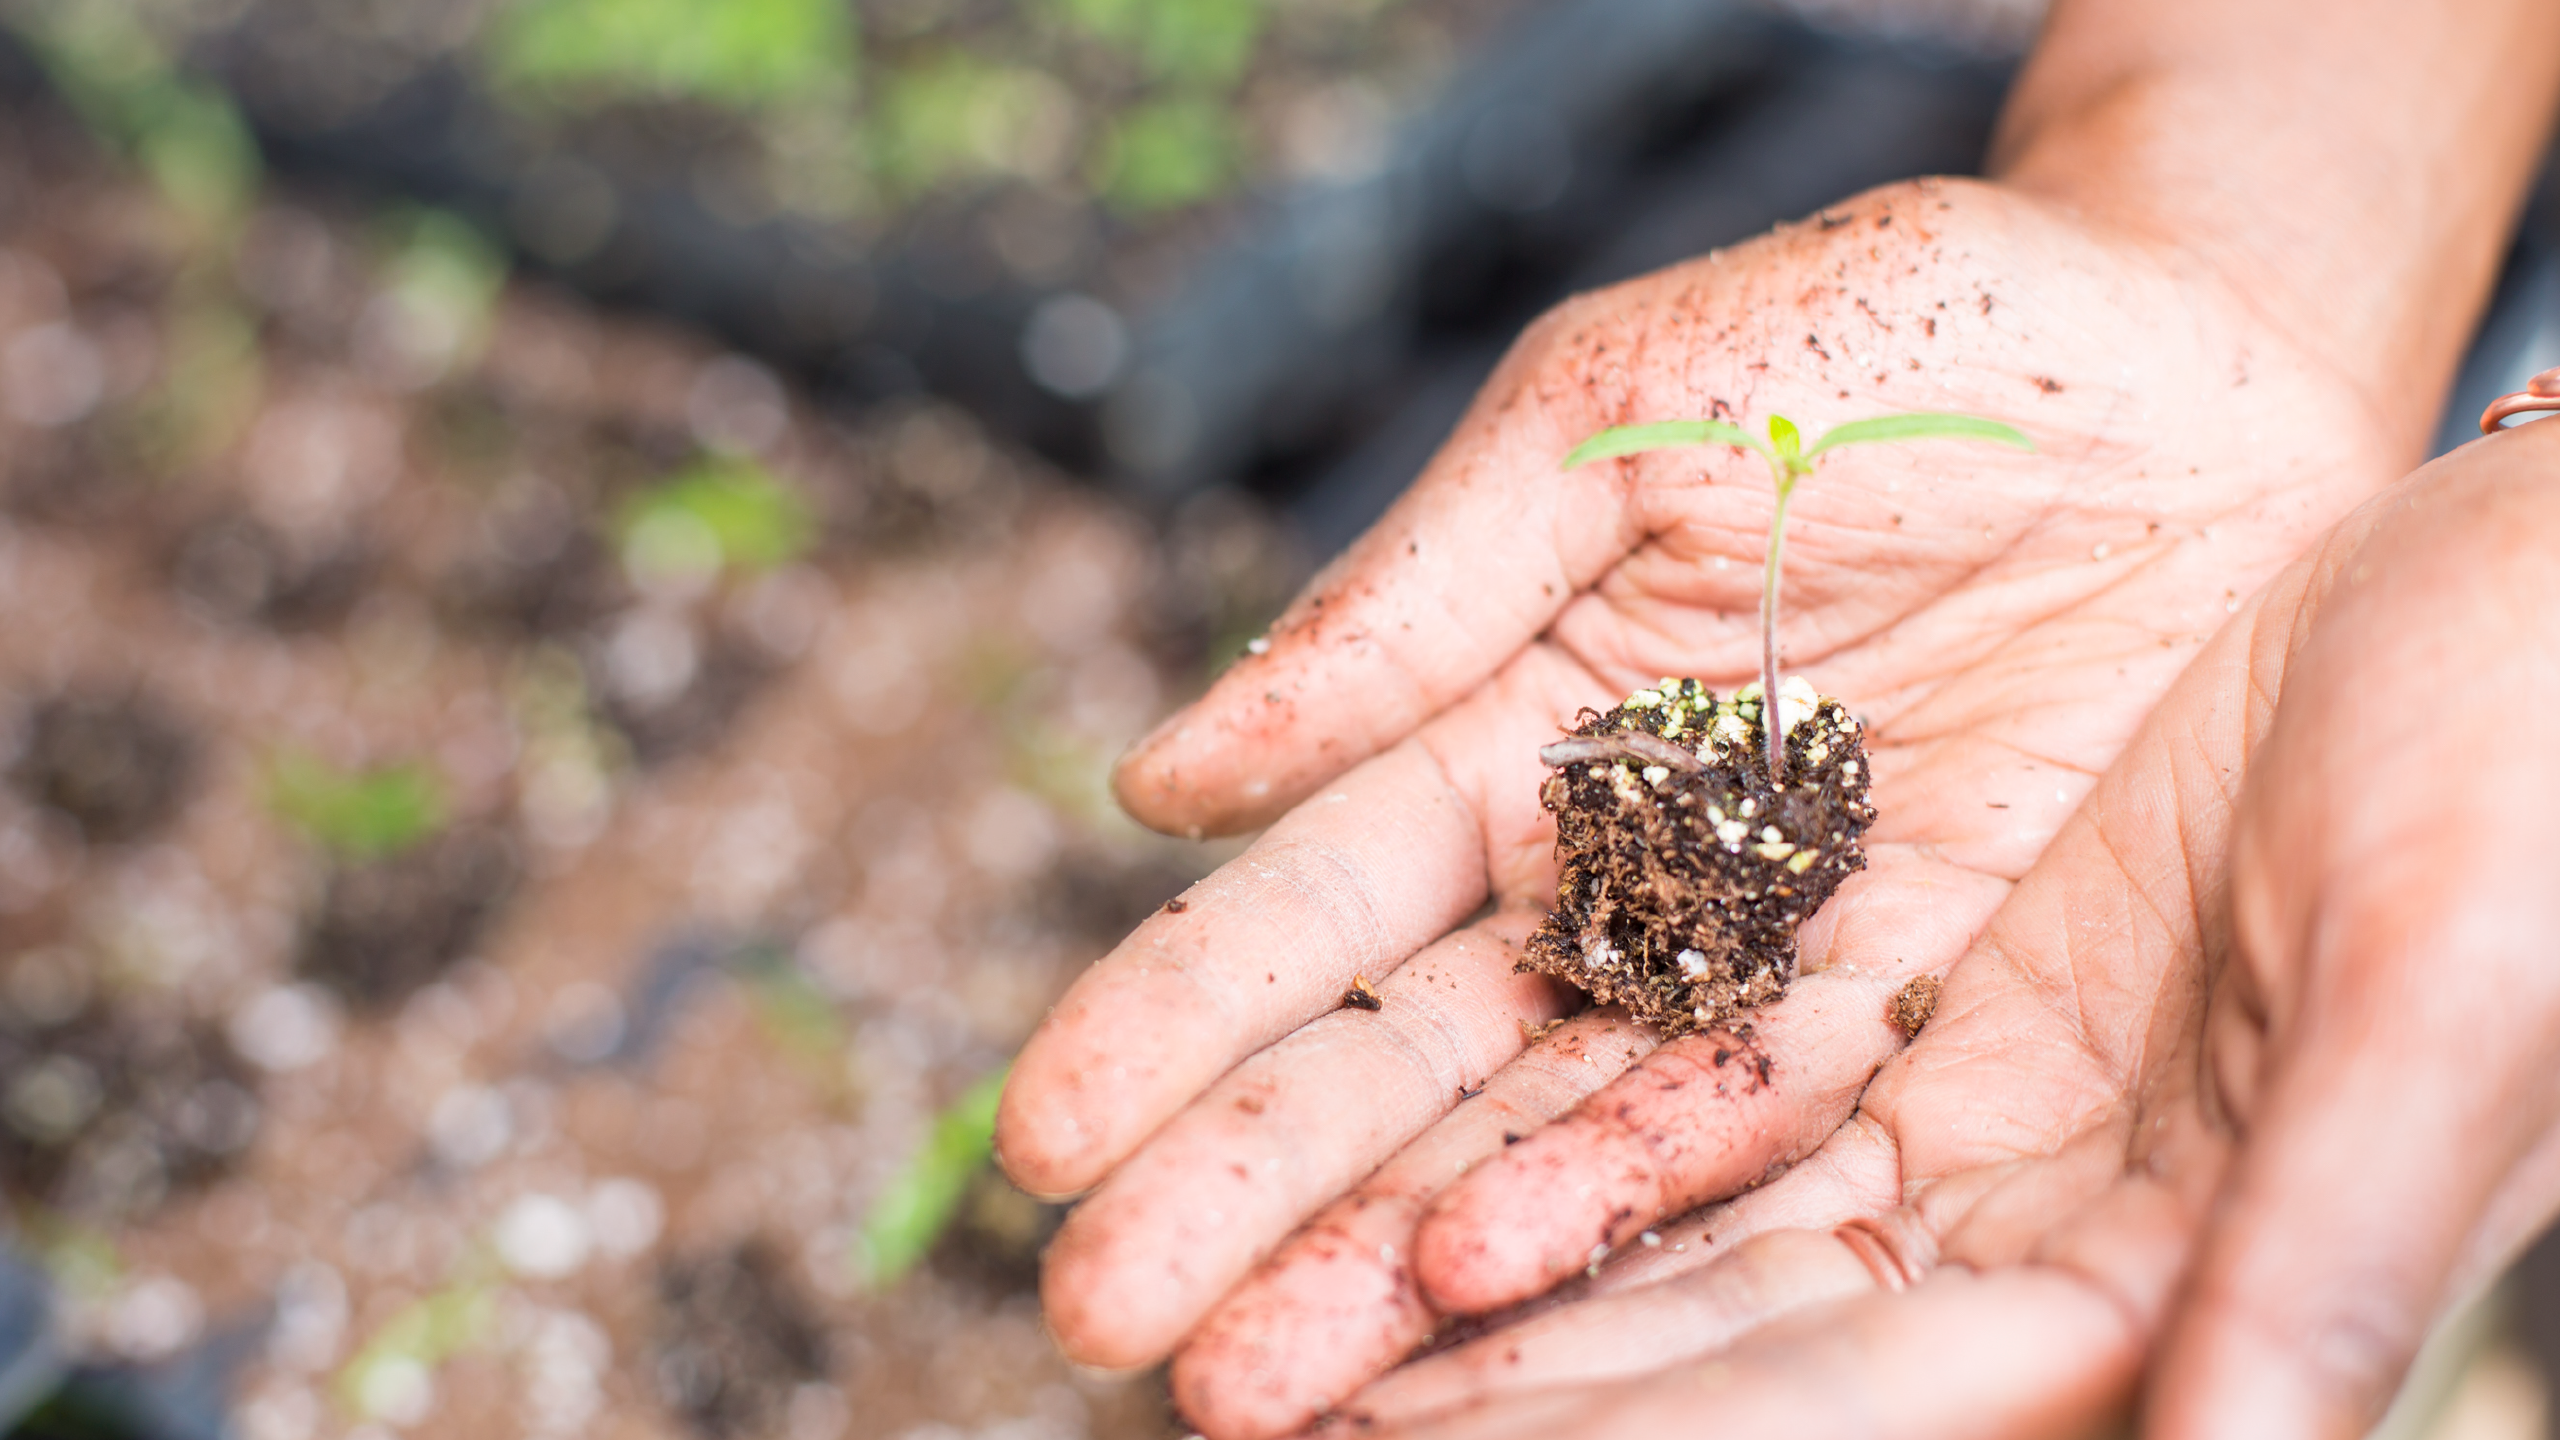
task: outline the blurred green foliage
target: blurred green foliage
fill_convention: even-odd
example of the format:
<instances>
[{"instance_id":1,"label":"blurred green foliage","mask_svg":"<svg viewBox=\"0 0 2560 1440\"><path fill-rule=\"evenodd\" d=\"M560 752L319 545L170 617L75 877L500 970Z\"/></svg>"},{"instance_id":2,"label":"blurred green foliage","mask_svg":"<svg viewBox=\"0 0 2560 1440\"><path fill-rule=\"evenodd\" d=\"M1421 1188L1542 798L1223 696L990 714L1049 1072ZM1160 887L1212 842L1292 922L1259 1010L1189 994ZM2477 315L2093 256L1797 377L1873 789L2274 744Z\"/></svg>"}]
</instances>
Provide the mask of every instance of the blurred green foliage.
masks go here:
<instances>
[{"instance_id":1,"label":"blurred green foliage","mask_svg":"<svg viewBox=\"0 0 2560 1440\"><path fill-rule=\"evenodd\" d=\"M484 322L508 274L505 254L471 224L440 210L415 210L394 220L390 226L394 248L386 267L386 278L393 292L421 306L465 316L474 324Z\"/></svg>"},{"instance_id":2,"label":"blurred green foliage","mask_svg":"<svg viewBox=\"0 0 2560 1440\"><path fill-rule=\"evenodd\" d=\"M856 35L844 0L524 0L500 13L486 40L494 77L518 94L689 99L745 109L786 102L843 84L851 77Z\"/></svg>"},{"instance_id":3,"label":"blurred green foliage","mask_svg":"<svg viewBox=\"0 0 2560 1440\"><path fill-rule=\"evenodd\" d=\"M729 569L755 573L783 565L805 553L816 539L816 521L803 497L754 462L738 457L709 457L670 479L637 494L623 506L617 522L626 566L638 580L712 576Z\"/></svg>"},{"instance_id":4,"label":"blurred green foliage","mask_svg":"<svg viewBox=\"0 0 2560 1440\"><path fill-rule=\"evenodd\" d=\"M843 1061L851 1049L851 1039L834 1002L784 949L760 945L743 956L739 968L759 1024L775 1046L832 1085L843 1075Z\"/></svg>"},{"instance_id":5,"label":"blurred green foliage","mask_svg":"<svg viewBox=\"0 0 2560 1440\"><path fill-rule=\"evenodd\" d=\"M7 11L11 25L34 49L54 86L66 97L88 127L133 158L171 204L224 244L245 217L262 169L256 146L235 108L218 89L178 74L166 43L132 6L114 3L52 3Z\"/></svg>"},{"instance_id":6,"label":"blurred green foliage","mask_svg":"<svg viewBox=\"0 0 2560 1440\"><path fill-rule=\"evenodd\" d=\"M863 1285L874 1290L889 1287L921 1261L954 1218L971 1180L989 1162L997 1107L1009 1072L1009 1065L979 1080L942 1112L923 1146L888 1183L871 1207L859 1237L856 1264Z\"/></svg>"},{"instance_id":7,"label":"blurred green foliage","mask_svg":"<svg viewBox=\"0 0 2560 1440\"><path fill-rule=\"evenodd\" d=\"M489 0L469 23L462 54L504 102L546 124L637 106L679 105L715 115L721 179L750 204L771 202L878 220L929 196L1010 178L1081 191L1120 213L1139 217L1214 200L1251 179L1267 157L1245 142L1268 127L1247 123L1247 96L1296 94L1308 78L1373 66L1389 36L1417 31L1384 23L1406 0L1329 0L1286 7L1266 0L602 0ZM240 115L219 89L188 77L176 60L197 36L232 22L243 0L14 0L0 6L0 22L25 35L87 122L136 161L178 209L226 229L245 218L260 176L258 151ZM380 23L351 15L343 28L357 34Z\"/></svg>"},{"instance_id":8,"label":"blurred green foliage","mask_svg":"<svg viewBox=\"0 0 2560 1440\"><path fill-rule=\"evenodd\" d=\"M333 854L359 861L394 854L436 834L445 824L447 805L444 785L436 773L416 761L364 771L342 770L304 752L287 752L272 764L269 788L270 806L305 836Z\"/></svg>"},{"instance_id":9,"label":"blurred green foliage","mask_svg":"<svg viewBox=\"0 0 2560 1440\"><path fill-rule=\"evenodd\" d=\"M381 226L385 252L380 263L382 291L399 318L402 348L415 352L410 358L436 376L477 356L484 343L509 269L503 252L470 223L439 209L407 209L388 216Z\"/></svg>"},{"instance_id":10,"label":"blurred green foliage","mask_svg":"<svg viewBox=\"0 0 2560 1440\"><path fill-rule=\"evenodd\" d=\"M182 276L180 303L171 308L164 339L164 362L149 391L131 410L133 453L149 470L168 475L221 452L239 437L256 414L266 375L255 322L223 285L204 275Z\"/></svg>"},{"instance_id":11,"label":"blurred green foliage","mask_svg":"<svg viewBox=\"0 0 2560 1440\"><path fill-rule=\"evenodd\" d=\"M413 1366L428 1373L487 1334L497 1318L494 1287L477 1279L464 1279L422 1297L393 1313L356 1355L337 1371L333 1388L342 1407L353 1416L370 1417L386 1371Z\"/></svg>"},{"instance_id":12,"label":"blurred green foliage","mask_svg":"<svg viewBox=\"0 0 2560 1440\"><path fill-rule=\"evenodd\" d=\"M1223 85L1239 78L1250 61L1268 18L1263 0L1049 0L1061 20L1083 35L1110 45L1135 58L1150 76L1197 85Z\"/></svg>"},{"instance_id":13,"label":"blurred green foliage","mask_svg":"<svg viewBox=\"0 0 2560 1440\"><path fill-rule=\"evenodd\" d=\"M23 1208L15 1214L21 1237L45 1272L64 1293L85 1302L94 1302L110 1293L124 1273L124 1263L111 1234L47 1208Z\"/></svg>"},{"instance_id":14,"label":"blurred green foliage","mask_svg":"<svg viewBox=\"0 0 2560 1440\"><path fill-rule=\"evenodd\" d=\"M152 12L131 0L40 0L0 8L0 19L38 58L50 81L91 131L145 175L188 243L173 289L164 363L149 390L123 417L127 454L149 473L166 475L214 455L230 444L253 410L265 376L252 325L237 294L230 264L256 198L262 172L261 156L244 120L222 90L179 72L170 41L146 21Z\"/></svg>"},{"instance_id":15,"label":"blurred green foliage","mask_svg":"<svg viewBox=\"0 0 2560 1440\"><path fill-rule=\"evenodd\" d=\"M1096 162L1100 189L1123 209L1137 212L1170 209L1213 198L1227 188L1235 174L1240 146L1232 114L1223 106L1199 99L1179 98L1137 106L1120 117L1108 135Z\"/></svg>"},{"instance_id":16,"label":"blurred green foliage","mask_svg":"<svg viewBox=\"0 0 2560 1440\"><path fill-rule=\"evenodd\" d=\"M871 112L870 155L882 184L892 192L917 192L960 177L1044 167L1036 150L1060 140L1061 110L1071 105L1052 80L1037 70L999 63L954 50L932 53L909 66L882 76Z\"/></svg>"},{"instance_id":17,"label":"blurred green foliage","mask_svg":"<svg viewBox=\"0 0 2560 1440\"><path fill-rule=\"evenodd\" d=\"M683 100L730 111L761 130L767 184L777 193L832 198L856 210L894 211L925 195L1005 177L1084 187L1110 207L1135 216L1193 205L1226 194L1251 174L1241 114L1249 75L1273 47L1305 42L1329 53L1359 54L1355 41L1399 0L1341 0L1293 9L1264 0L983 0L979 3L864 7L847 0L516 0L499 8L481 35L484 60L503 92L524 106L556 112L638 101Z\"/></svg>"}]
</instances>

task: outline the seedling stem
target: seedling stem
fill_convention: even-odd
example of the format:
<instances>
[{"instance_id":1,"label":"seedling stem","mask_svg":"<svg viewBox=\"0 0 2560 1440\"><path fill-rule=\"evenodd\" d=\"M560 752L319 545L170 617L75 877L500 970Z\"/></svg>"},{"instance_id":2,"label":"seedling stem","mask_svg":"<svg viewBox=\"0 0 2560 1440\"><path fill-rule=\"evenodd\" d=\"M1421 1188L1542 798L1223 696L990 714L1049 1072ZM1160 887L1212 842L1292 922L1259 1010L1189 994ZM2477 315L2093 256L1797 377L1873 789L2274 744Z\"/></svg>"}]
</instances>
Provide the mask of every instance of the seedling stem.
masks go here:
<instances>
[{"instance_id":1,"label":"seedling stem","mask_svg":"<svg viewBox=\"0 0 2560 1440\"><path fill-rule=\"evenodd\" d=\"M1769 416L1766 442L1737 425L1717 420L1681 420L1612 427L1589 438L1565 457L1561 468L1572 469L1596 460L1688 445L1722 444L1757 452L1770 466L1774 500L1766 557L1761 611L1763 635L1760 694L1767 769L1773 789L1783 784L1785 737L1777 650L1785 517L1796 483L1810 475L1825 452L1851 445L1926 439L1977 439L2033 451L2032 441L2010 425L1974 416L1937 412L1917 412L1874 417L1840 424L1806 448L1797 425L1780 415Z\"/></svg>"}]
</instances>

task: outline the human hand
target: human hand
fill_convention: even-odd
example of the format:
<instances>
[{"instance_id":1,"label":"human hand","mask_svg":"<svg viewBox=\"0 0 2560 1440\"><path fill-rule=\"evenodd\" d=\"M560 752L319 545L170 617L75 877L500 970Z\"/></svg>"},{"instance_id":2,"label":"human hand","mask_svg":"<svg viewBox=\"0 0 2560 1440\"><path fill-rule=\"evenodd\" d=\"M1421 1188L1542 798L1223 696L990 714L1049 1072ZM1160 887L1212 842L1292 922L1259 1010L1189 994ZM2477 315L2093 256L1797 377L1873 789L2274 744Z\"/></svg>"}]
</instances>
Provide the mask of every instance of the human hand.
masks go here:
<instances>
[{"instance_id":1,"label":"human hand","mask_svg":"<svg viewBox=\"0 0 2560 1440\"><path fill-rule=\"evenodd\" d=\"M1122 793L1151 822L1233 829L1303 797L1330 769L1361 762L1274 826L1249 853L1144 926L1070 993L1018 1060L997 1143L1018 1182L1051 1195L1103 1184L1052 1246L1047 1284L1052 1330L1080 1360L1130 1366L1163 1356L1270 1248L1520 1051L1520 1025L1564 1013L1559 987L1513 973L1516 940L1554 886L1536 751L1572 713L1668 673L1730 686L1755 672L1757 561L1766 519L1764 482L1722 450L1650 457L1559 475L1555 460L1586 434L1620 421L1732 409L1814 418L1884 409L1964 409L2022 423L2044 453L1846 452L1797 498L1786 644L1791 666L1865 713L1880 821L1869 836L1870 865L1808 929L1798 992L1754 1017L1770 1080L1706 1106L1686 1087L1717 1076L1715 1037L1674 1041L1610 1092L1612 1122L1514 1149L1558 1158L1554 1183L1487 1211L1479 1251L1419 1277L1437 1308L1483 1309L1531 1294L1662 1216L1742 1187L1822 1143L1899 1040L1882 1006L1907 977L1948 966L2230 604L2381 480L2396 445L2332 370L2297 353L2215 285L1999 187L1943 181L1878 191L1818 221L1572 304L1533 331L1416 490L1195 707L1127 762ZM1611 1193L1576 1197L1573 1176L1611 1145L1639 1161ZM1382 980L1384 1011L1330 1013L1356 973ZM1215 1427L1212 1384L1182 1394L1194 1421ZM2244 445L2251 432L2306 436L2297 451ZM1355 1381L1402 1349L1360 1355Z\"/></svg>"},{"instance_id":2,"label":"human hand","mask_svg":"<svg viewBox=\"0 0 2560 1440\"><path fill-rule=\"evenodd\" d=\"M1603 1272L1594 1295L1393 1373L1347 1407L1377 1433L1454 1436L1655 1434L1705 1413L1744 1433L1966 1435L2076 1433L2124 1402L2149 1358L2148 1432L2173 1436L2364 1434L2435 1316L2498 1271L2560 1207L2560 1093L2547 1061L2560 1036L2560 897L2545 873L2560 847L2560 756L2519 739L2518 719L2560 704L2560 564L2560 428L2531 428L2466 449L2380 498L2262 595L2207 649L1951 975L1936 1019L1871 1086L1858 1114L1807 1165L1677 1230L1692 1249L1643 1251Z\"/></svg>"},{"instance_id":3,"label":"human hand","mask_svg":"<svg viewBox=\"0 0 2560 1440\"><path fill-rule=\"evenodd\" d=\"M1529 1291L1660 1213L1739 1188L1822 1142L1899 1039L1877 1016L1904 977L1950 964L2230 600L2410 457L2480 293L2534 142L2440 98L2498 93L2498 119L2547 104L2541 10L2504 0L2349 18L2277 3L2179 6L2060 7L2012 109L2005 187L1948 182L1883 190L1811 224L1570 304L1530 333L1416 489L1219 685L1124 764L1120 789L1134 813L1167 829L1243 829L1313 793L1246 856L1145 926L1069 995L1018 1061L997 1144L1018 1181L1056 1195L1103 1182L1053 1247L1047 1285L1054 1333L1081 1360L1131 1366L1162 1355L1295 1224L1433 1123L1423 1151L1347 1200L1376 1274L1332 1273L1238 1297L1176 1370L1191 1417L1224 1434L1292 1425L1421 1338L1437 1305L1477 1309ZM1608 423L1712 412L1716 404L1821 422L1874 409L1958 409L2018 420L2045 446L2038 459L1969 455L1962 483L1931 483L1925 453L1848 455L1798 502L1788 658L1876 722L1874 866L1806 930L1807 979L1755 1023L1768 1078L1701 1106L1679 1088L1718 1077L1712 1041L1676 1041L1582 1113L1615 1118L1526 1148L1553 1164L1547 1181L1506 1160L1468 1190L1512 1199L1437 1226L1450 1262L1415 1273L1410 1215L1503 1135L1455 1101L1519 1050L1516 1021L1561 1013L1556 988L1512 974L1509 948L1553 883L1533 752L1563 717L1668 672L1730 685L1749 674L1761 497L1723 451L1554 475L1555 458ZM1643 1038L1573 1030L1504 1103L1522 1130L1629 1062ZM2424 181L2430 204L2378 207L2335 181L2342 158L2382 196ZM1386 976L1381 1014L1329 1013L1353 975ZM1596 1208L1577 1180L1613 1149L1628 1177Z\"/></svg>"}]
</instances>

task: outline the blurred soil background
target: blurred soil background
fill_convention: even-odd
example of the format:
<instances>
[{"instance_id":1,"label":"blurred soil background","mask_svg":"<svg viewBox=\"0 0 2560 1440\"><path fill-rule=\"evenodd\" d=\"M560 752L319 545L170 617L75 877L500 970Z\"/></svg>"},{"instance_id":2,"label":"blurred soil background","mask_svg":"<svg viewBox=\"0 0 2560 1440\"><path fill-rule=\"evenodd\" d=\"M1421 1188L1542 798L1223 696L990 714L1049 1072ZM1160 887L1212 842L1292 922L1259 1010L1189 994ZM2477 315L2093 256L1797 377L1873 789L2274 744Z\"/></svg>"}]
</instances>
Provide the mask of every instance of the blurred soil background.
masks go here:
<instances>
[{"instance_id":1,"label":"blurred soil background","mask_svg":"<svg viewBox=\"0 0 2560 1440\"><path fill-rule=\"evenodd\" d=\"M2033 13L2015 5L1833 6L1798 14L1654 0L861 0L541 0L316 5L293 0L7 1L0 22L0 1422L20 1437L633 1436L1071 1440L1180 1434L1157 1379L1076 1372L1039 1328L1037 1257L1057 1218L986 1166L988 1120L1007 1057L1077 970L1233 848L1147 835L1109 803L1109 760L1244 646L1310 571L1393 498L1522 321L1560 294L1667 262L1897 175L1971 168ZM2539 1289L2518 1281L2449 1345L2402 1434L2540 1434ZM2538 205L2465 385L2493 389L2560 357L2560 264Z\"/></svg>"}]
</instances>

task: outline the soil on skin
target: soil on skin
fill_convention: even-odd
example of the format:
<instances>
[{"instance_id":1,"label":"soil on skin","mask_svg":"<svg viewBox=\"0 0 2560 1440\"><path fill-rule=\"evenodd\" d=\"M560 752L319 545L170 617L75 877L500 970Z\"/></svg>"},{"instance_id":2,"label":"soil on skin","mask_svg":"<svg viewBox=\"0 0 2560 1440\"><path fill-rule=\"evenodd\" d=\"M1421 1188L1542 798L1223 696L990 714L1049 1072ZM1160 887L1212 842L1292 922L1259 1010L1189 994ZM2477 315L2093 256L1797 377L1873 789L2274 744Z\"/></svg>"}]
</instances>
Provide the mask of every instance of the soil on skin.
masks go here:
<instances>
[{"instance_id":1,"label":"soil on skin","mask_svg":"<svg viewBox=\"0 0 2560 1440\"><path fill-rule=\"evenodd\" d=\"M1898 991L1889 1003L1887 1018L1907 1037L1915 1037L1934 1015L1940 999L1942 983L1938 977L1924 975L1913 979Z\"/></svg>"},{"instance_id":2,"label":"soil on skin","mask_svg":"<svg viewBox=\"0 0 2560 1440\"><path fill-rule=\"evenodd\" d=\"M198 745L190 729L151 696L137 692L120 695L67 694L38 704L29 718L25 743L13 771L24 794L77 823L85 840L93 844L117 844L143 838L169 821L183 805L194 779Z\"/></svg>"},{"instance_id":3,"label":"soil on skin","mask_svg":"<svg viewBox=\"0 0 2560 1440\"><path fill-rule=\"evenodd\" d=\"M459 827L397 854L342 865L330 874L317 910L305 930L298 965L300 973L326 984L357 1010L374 1013L386 1011L441 976L470 952L515 887L522 868L516 845L502 833L475 827Z\"/></svg>"},{"instance_id":4,"label":"soil on skin","mask_svg":"<svg viewBox=\"0 0 2560 1440\"><path fill-rule=\"evenodd\" d=\"M1558 904L1530 940L1521 968L1551 974L1587 990L1600 1003L1620 1003L1670 1037L1713 1027L1783 995L1796 970L1796 930L1865 859L1858 839L1874 820L1860 726L1837 701L1803 692L1785 697L1812 706L1788 733L1784 789L1773 789L1763 759L1762 707L1753 686L1723 703L1693 679L1638 692L1604 715L1586 710L1569 738L1541 752L1555 768L1541 790L1542 805L1558 818Z\"/></svg>"},{"instance_id":5,"label":"soil on skin","mask_svg":"<svg viewBox=\"0 0 2560 1440\"><path fill-rule=\"evenodd\" d=\"M719 1253L668 1260L658 1272L659 1327L651 1356L660 1397L700 1435L716 1440L780 1433L797 1387L824 1379L830 1368L825 1329L815 1311L787 1284L784 1261L770 1247L753 1239Z\"/></svg>"}]
</instances>

